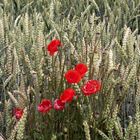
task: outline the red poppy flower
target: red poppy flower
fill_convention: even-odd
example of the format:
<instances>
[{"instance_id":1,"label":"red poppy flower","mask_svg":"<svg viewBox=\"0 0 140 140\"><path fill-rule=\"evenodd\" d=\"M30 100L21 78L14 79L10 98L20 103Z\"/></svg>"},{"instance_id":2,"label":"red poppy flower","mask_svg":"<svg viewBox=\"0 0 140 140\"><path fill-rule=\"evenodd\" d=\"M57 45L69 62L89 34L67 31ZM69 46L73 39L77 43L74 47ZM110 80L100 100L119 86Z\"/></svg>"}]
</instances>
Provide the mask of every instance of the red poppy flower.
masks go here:
<instances>
[{"instance_id":1,"label":"red poppy flower","mask_svg":"<svg viewBox=\"0 0 140 140\"><path fill-rule=\"evenodd\" d=\"M79 72L78 72L75 70L69 70L65 73L65 77L68 83L77 83L81 80L81 76L80 76Z\"/></svg>"},{"instance_id":2,"label":"red poppy flower","mask_svg":"<svg viewBox=\"0 0 140 140\"><path fill-rule=\"evenodd\" d=\"M72 101L74 96L75 96L75 91L71 88L67 88L69 89L64 90L60 97L60 99L62 103L71 102Z\"/></svg>"},{"instance_id":3,"label":"red poppy flower","mask_svg":"<svg viewBox=\"0 0 140 140\"><path fill-rule=\"evenodd\" d=\"M18 120L22 117L23 113L23 109L19 108L14 108L13 112L16 119Z\"/></svg>"},{"instance_id":4,"label":"red poppy flower","mask_svg":"<svg viewBox=\"0 0 140 140\"><path fill-rule=\"evenodd\" d=\"M56 99L54 102L54 109L57 110L63 110L65 107L65 103L63 103L60 99Z\"/></svg>"},{"instance_id":5,"label":"red poppy flower","mask_svg":"<svg viewBox=\"0 0 140 140\"><path fill-rule=\"evenodd\" d=\"M56 51L57 52L58 51L58 47L62 45L61 44L60 40L56 39L54 40L53 40L48 44L47 48L49 52L49 53L52 57Z\"/></svg>"},{"instance_id":6,"label":"red poppy flower","mask_svg":"<svg viewBox=\"0 0 140 140\"><path fill-rule=\"evenodd\" d=\"M82 88L81 88L85 96L86 94L87 96L93 94L94 94L99 91L101 87L101 83L97 80L89 80L86 84L85 82L85 86L84 84Z\"/></svg>"},{"instance_id":7,"label":"red poppy flower","mask_svg":"<svg viewBox=\"0 0 140 140\"><path fill-rule=\"evenodd\" d=\"M88 69L86 65L82 63L80 63L75 66L75 70L79 72L82 78L84 76Z\"/></svg>"},{"instance_id":8,"label":"red poppy flower","mask_svg":"<svg viewBox=\"0 0 140 140\"><path fill-rule=\"evenodd\" d=\"M38 106L38 111L42 113L46 113L52 109L52 105L51 101L47 99L43 99L39 105Z\"/></svg>"}]
</instances>

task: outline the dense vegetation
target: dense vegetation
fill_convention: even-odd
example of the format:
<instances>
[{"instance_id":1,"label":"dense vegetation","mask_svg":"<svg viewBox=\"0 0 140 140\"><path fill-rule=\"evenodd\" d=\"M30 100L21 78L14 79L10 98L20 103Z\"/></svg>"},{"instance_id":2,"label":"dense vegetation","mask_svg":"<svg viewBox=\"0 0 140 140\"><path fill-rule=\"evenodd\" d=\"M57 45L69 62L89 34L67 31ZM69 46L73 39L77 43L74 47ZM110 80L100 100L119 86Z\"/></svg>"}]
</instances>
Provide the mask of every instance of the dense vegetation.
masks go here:
<instances>
[{"instance_id":1,"label":"dense vegetation","mask_svg":"<svg viewBox=\"0 0 140 140\"><path fill-rule=\"evenodd\" d=\"M140 140L140 50L140 0L48 0L0 0L0 131L3 138L9 140L99 140ZM52 109L48 113L43 114L37 110L38 106L43 99L49 99L52 103L64 90L70 87L74 89L79 98L74 98L72 102L66 104L64 110L56 110ZM87 73L79 83L75 84L69 84L65 79L64 74L70 69L74 68L77 63L83 63L87 65L88 69ZM85 96L81 90L81 86L87 81L92 79L99 80L102 86L98 93L90 96ZM47 51L47 45L54 39L59 39L62 43L62 47L51 57ZM21 118L17 119L13 111L16 107L24 110Z\"/></svg>"}]
</instances>

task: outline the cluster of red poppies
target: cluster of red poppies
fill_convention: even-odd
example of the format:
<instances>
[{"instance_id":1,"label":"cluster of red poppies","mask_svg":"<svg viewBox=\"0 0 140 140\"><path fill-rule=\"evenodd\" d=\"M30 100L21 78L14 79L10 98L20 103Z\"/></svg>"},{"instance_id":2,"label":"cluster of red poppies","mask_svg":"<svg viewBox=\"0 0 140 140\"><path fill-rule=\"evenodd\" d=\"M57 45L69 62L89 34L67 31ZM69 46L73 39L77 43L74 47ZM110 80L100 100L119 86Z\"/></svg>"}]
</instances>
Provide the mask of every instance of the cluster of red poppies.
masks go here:
<instances>
[{"instance_id":1,"label":"cluster of red poppies","mask_svg":"<svg viewBox=\"0 0 140 140\"><path fill-rule=\"evenodd\" d=\"M51 102L51 101L47 99L43 99L39 105L38 106L38 111L42 113L46 113L52 109L53 108L56 110L63 110L65 108L65 104L72 101L74 96L76 95L74 90L71 88L67 88L67 89L63 91L60 97L60 99L55 99L53 106Z\"/></svg>"},{"instance_id":2,"label":"cluster of red poppies","mask_svg":"<svg viewBox=\"0 0 140 140\"><path fill-rule=\"evenodd\" d=\"M38 111L42 113L46 113L50 111L53 107L56 110L63 110L65 108L65 104L68 103L70 103L76 95L76 94L75 90L71 88L67 88L61 93L60 98L55 100L53 104L52 103L49 99L43 99L41 102L38 106ZM81 63L80 63L76 65L74 69L71 69L66 72L64 76L67 82L71 84L79 83L80 81L85 75L88 70L87 66L85 64ZM88 80L81 88L81 89L84 95L86 95L86 96L94 94L100 91L101 85L101 83L97 80ZM60 40L52 40L48 46L47 45L47 49L50 55L54 55L54 53L58 51L58 47L62 45L61 44ZM14 114L15 112L15 117L18 119L20 119L23 113L23 110L18 108L16 108Z\"/></svg>"},{"instance_id":3,"label":"cluster of red poppies","mask_svg":"<svg viewBox=\"0 0 140 140\"><path fill-rule=\"evenodd\" d=\"M41 103L38 106L38 111L42 113L47 113L50 109L54 108L56 110L63 110L65 108L65 104L68 103L70 103L73 99L75 95L76 97L76 93L75 90L71 88L68 88L66 89L61 93L60 98L55 100L53 106L51 102L51 101L47 99L43 99ZM77 64L75 68L67 71L65 74L65 77L68 83L78 83L85 74L87 71L87 66L85 64L79 63L81 64Z\"/></svg>"}]
</instances>

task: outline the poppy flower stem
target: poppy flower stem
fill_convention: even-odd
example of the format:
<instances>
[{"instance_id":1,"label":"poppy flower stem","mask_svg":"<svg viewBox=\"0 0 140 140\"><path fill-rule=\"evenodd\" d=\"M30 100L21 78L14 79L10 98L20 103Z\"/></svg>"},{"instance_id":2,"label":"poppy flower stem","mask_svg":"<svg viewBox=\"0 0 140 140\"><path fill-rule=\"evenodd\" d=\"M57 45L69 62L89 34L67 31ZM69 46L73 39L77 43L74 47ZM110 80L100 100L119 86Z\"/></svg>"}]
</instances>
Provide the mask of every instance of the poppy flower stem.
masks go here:
<instances>
[{"instance_id":1,"label":"poppy flower stem","mask_svg":"<svg viewBox=\"0 0 140 140\"><path fill-rule=\"evenodd\" d=\"M65 63L66 60L64 60L64 63L62 67L61 77L59 86L57 87L59 87L58 90L59 92L63 90L64 87L61 85L65 85L63 84L64 82L64 75Z\"/></svg>"}]
</instances>

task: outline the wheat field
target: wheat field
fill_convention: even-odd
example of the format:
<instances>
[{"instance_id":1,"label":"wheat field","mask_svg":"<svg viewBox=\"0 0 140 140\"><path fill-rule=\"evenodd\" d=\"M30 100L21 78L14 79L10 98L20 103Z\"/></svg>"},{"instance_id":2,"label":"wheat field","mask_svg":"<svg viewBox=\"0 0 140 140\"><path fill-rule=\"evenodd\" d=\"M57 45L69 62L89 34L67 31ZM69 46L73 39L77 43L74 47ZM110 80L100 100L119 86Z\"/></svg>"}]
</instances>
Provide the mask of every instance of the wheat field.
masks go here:
<instances>
[{"instance_id":1,"label":"wheat field","mask_svg":"<svg viewBox=\"0 0 140 140\"><path fill-rule=\"evenodd\" d=\"M0 0L0 139L5 140L140 140L140 0L32 0ZM70 70L77 71L73 69L80 63L85 64L88 70L84 73L84 77L80 75L79 81L71 83L67 80L66 72ZM82 87L90 80L99 81L101 84L99 90L86 96ZM55 50L51 53L48 46L51 41L56 39L61 42L60 47ZM64 98L65 89L74 89L73 95L70 100L70 93ZM57 108L55 100L60 98L61 103L61 108ZM51 107L45 110L47 105L43 103L44 98ZM76 76L71 77L76 79Z\"/></svg>"}]
</instances>

